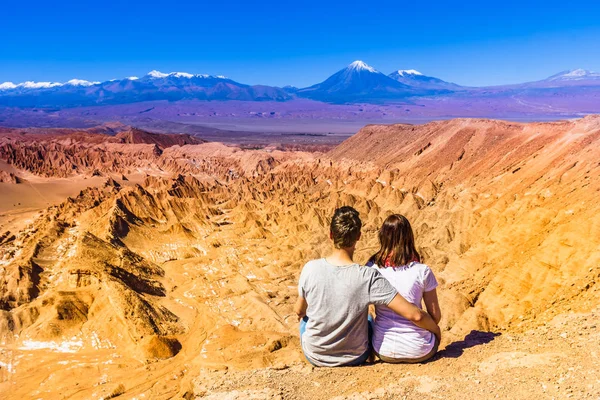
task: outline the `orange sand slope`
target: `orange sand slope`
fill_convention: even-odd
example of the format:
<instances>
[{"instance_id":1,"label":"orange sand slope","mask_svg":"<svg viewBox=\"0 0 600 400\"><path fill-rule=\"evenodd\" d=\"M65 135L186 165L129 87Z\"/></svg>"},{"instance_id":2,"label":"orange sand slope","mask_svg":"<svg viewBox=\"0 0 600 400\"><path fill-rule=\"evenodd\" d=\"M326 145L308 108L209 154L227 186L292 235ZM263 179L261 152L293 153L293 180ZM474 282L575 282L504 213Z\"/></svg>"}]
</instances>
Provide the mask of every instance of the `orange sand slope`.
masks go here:
<instances>
[{"instance_id":1,"label":"orange sand slope","mask_svg":"<svg viewBox=\"0 0 600 400\"><path fill-rule=\"evenodd\" d=\"M597 352L597 327L587 322L599 303L600 219L596 200L600 190L600 116L575 121L523 124L484 120L455 120L422 125L368 126L328 154L245 150L214 143L175 145L112 143L50 137L26 142L12 137L0 139L0 157L14 169L13 174L26 180L100 178L104 181L40 212L25 228L0 232L0 391L8 398L81 398L126 396L141 398L203 397L234 398L385 398L425 394L460 399L466 386L475 393L479 381L494 388L515 378L528 385L546 371L554 382L514 394L515 398L600 391L599 381L567 387L561 383L585 375L577 370L558 371L564 356L582 360L586 346ZM328 217L340 205L353 205L366 222L357 257L362 262L376 249L376 229L390 212L405 213L414 225L419 250L439 278L445 356L421 367L377 366L332 372L307 370L299 350L296 320L291 311L299 272L305 261L323 255L328 249L327 233ZM401 376L406 386L388 386L385 377ZM587 361L587 371L599 371L598 365ZM581 340L567 343L566 338L581 333ZM571 310L590 314L567 316ZM513 392L496 389L501 397ZM20 183L0 183L3 189ZM297 391L284 390L281 381ZM147 176L133 182L126 177ZM339 386L340 379L355 383ZM501 380L493 380L497 369Z\"/></svg>"}]
</instances>

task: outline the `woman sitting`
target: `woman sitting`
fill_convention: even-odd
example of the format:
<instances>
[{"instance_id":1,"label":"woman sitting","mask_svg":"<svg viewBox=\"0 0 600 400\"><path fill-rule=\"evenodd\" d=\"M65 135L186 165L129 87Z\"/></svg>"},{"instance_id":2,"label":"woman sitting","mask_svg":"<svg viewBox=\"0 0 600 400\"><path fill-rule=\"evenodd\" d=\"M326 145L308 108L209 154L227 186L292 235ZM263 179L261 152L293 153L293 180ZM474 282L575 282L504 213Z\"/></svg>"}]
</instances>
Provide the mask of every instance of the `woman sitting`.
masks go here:
<instances>
[{"instance_id":1,"label":"woman sitting","mask_svg":"<svg viewBox=\"0 0 600 400\"><path fill-rule=\"evenodd\" d=\"M420 256L415 248L413 231L409 222L404 216L397 214L388 216L379 232L380 250L370 258L368 265L378 269L385 278L395 287L399 294L411 303L420 308L423 300L428 312L438 325L441 318L441 314L436 291L438 284L430 267L420 262ZM428 331L417 326L410 321L397 314L384 305L375 305L376 317L373 322L373 331L372 344L375 352L382 361L392 363L418 363L430 359L437 351L440 338Z\"/></svg>"}]
</instances>

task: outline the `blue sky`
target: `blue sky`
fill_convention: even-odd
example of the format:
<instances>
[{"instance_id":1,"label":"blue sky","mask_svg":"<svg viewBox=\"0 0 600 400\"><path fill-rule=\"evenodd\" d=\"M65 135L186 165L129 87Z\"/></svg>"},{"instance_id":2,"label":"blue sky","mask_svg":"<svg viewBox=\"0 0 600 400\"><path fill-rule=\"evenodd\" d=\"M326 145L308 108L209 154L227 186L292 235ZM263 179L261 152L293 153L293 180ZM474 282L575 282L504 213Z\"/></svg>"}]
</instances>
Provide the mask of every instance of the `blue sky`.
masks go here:
<instances>
[{"instance_id":1,"label":"blue sky","mask_svg":"<svg viewBox=\"0 0 600 400\"><path fill-rule=\"evenodd\" d=\"M490 85L537 80L567 69L582 68L600 71L600 1L581 0L574 2L548 0L460 1L243 1L184 2L176 1L86 1L76 2L37 0L23 1L7 0L1 5L0 42L0 81L65 81L72 78L99 80L143 75L152 69L225 75L243 83L258 84L307 86L320 81L358 58L387 74L397 69L416 69L426 74L465 85Z\"/></svg>"}]
</instances>

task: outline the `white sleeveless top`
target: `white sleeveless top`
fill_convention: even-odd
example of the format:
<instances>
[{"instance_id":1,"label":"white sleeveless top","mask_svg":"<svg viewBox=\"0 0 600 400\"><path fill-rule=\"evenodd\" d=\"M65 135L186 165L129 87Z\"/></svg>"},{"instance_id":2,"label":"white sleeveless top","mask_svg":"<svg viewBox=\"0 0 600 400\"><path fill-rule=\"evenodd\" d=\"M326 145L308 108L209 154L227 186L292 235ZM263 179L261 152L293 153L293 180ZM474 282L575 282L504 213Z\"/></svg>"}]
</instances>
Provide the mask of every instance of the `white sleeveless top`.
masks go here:
<instances>
[{"instance_id":1,"label":"white sleeveless top","mask_svg":"<svg viewBox=\"0 0 600 400\"><path fill-rule=\"evenodd\" d=\"M372 343L376 352L380 355L392 358L419 358L428 354L433 348L435 344L435 336L430 332L418 327L412 322L400 316L384 305L376 305L376 318L373 324L374 329ZM378 270L395 288L402 297L419 308L422 308L423 293L431 291L437 287L438 283L432 271L427 265L416 262L412 262L404 266L398 267L382 267L372 264L366 264Z\"/></svg>"}]
</instances>

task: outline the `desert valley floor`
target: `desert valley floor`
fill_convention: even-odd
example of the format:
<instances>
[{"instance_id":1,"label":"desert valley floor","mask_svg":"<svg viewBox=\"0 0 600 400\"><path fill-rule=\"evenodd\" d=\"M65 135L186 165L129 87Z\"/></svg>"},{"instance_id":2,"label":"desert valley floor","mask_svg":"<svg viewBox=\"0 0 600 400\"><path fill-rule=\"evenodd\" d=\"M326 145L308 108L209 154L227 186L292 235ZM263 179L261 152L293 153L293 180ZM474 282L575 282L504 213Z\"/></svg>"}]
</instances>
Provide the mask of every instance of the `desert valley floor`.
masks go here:
<instances>
[{"instance_id":1,"label":"desert valley floor","mask_svg":"<svg viewBox=\"0 0 600 400\"><path fill-rule=\"evenodd\" d=\"M546 123L519 123L480 119L460 119L416 125L368 125L329 152L283 151L275 148L245 149L183 135L151 134L134 128L112 135L101 130L0 129L0 396L4 399L208 398L213 399L331 399L600 398L600 286L600 179L600 116L589 116L581 119ZM356 259L363 263L376 249L376 231L388 213L401 212L411 220L420 252L439 278L443 339L440 354L424 365L389 365L378 363L358 368L315 369L304 361L299 345L297 319L292 312L299 272L305 262L328 251L328 217L342 204L357 207L365 224Z\"/></svg>"}]
</instances>

